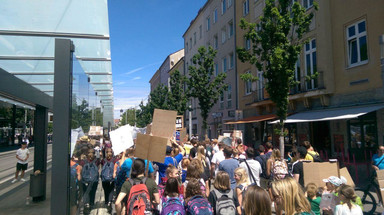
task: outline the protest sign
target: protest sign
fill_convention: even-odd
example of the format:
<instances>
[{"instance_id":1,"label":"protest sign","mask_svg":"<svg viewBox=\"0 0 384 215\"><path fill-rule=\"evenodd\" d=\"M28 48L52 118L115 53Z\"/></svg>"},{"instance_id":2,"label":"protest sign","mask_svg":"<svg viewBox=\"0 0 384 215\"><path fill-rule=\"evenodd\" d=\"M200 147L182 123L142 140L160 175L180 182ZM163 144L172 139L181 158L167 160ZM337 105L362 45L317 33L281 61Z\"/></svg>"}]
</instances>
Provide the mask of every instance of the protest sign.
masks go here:
<instances>
[{"instance_id":1,"label":"protest sign","mask_svg":"<svg viewBox=\"0 0 384 215\"><path fill-rule=\"evenodd\" d=\"M182 115L178 115L176 118L176 130L180 130L184 128L183 121L183 116Z\"/></svg>"},{"instance_id":2,"label":"protest sign","mask_svg":"<svg viewBox=\"0 0 384 215\"><path fill-rule=\"evenodd\" d=\"M384 170L377 170L376 173L377 173L377 177L380 190L382 196L384 196Z\"/></svg>"},{"instance_id":3,"label":"protest sign","mask_svg":"<svg viewBox=\"0 0 384 215\"><path fill-rule=\"evenodd\" d=\"M89 136L102 136L103 134L103 128L100 126L90 126L90 129L88 133Z\"/></svg>"},{"instance_id":4,"label":"protest sign","mask_svg":"<svg viewBox=\"0 0 384 215\"><path fill-rule=\"evenodd\" d=\"M133 139L132 135L134 131L133 132L133 127L132 127L129 125L125 125L115 130L110 132L110 137L112 144L112 148L115 154L118 154L124 151L134 145Z\"/></svg>"},{"instance_id":5,"label":"protest sign","mask_svg":"<svg viewBox=\"0 0 384 215\"><path fill-rule=\"evenodd\" d=\"M303 162L304 186L305 184L305 186L309 183L315 183L316 185L320 187L324 187L325 186L325 182L323 182L323 179L325 179L331 176L334 176L339 177L339 172L338 163L324 162Z\"/></svg>"},{"instance_id":6,"label":"protest sign","mask_svg":"<svg viewBox=\"0 0 384 215\"><path fill-rule=\"evenodd\" d=\"M341 168L340 171L340 177L343 176L347 181L347 185L349 185L353 187L355 187L354 181L353 180L349 173L348 169L345 167L343 168Z\"/></svg>"},{"instance_id":7,"label":"protest sign","mask_svg":"<svg viewBox=\"0 0 384 215\"><path fill-rule=\"evenodd\" d=\"M146 127L146 134L151 134L151 132L152 124L148 124Z\"/></svg>"},{"instance_id":8,"label":"protest sign","mask_svg":"<svg viewBox=\"0 0 384 215\"><path fill-rule=\"evenodd\" d=\"M156 162L163 163L165 158L166 146L167 146L168 138L153 136L145 134L142 134L138 133L137 136L136 142L135 157L139 157L140 158L145 159Z\"/></svg>"},{"instance_id":9,"label":"protest sign","mask_svg":"<svg viewBox=\"0 0 384 215\"><path fill-rule=\"evenodd\" d=\"M186 128L184 128L180 130L180 141L183 142L187 142L188 141L187 136L187 132Z\"/></svg>"},{"instance_id":10,"label":"protest sign","mask_svg":"<svg viewBox=\"0 0 384 215\"><path fill-rule=\"evenodd\" d=\"M151 130L152 135L155 136L161 137L170 138L172 137L176 127L175 126L176 119L177 113L176 111L164 110L159 109L155 109L154 112L152 125Z\"/></svg>"}]
</instances>

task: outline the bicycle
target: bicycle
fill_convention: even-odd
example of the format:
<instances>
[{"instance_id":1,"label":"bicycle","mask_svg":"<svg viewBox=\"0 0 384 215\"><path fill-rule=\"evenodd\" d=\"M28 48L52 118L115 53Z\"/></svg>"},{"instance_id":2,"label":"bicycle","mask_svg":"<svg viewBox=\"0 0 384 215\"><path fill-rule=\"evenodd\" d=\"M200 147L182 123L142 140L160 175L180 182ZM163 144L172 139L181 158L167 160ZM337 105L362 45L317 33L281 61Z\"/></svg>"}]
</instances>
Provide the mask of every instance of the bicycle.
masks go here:
<instances>
[{"instance_id":1,"label":"bicycle","mask_svg":"<svg viewBox=\"0 0 384 215\"><path fill-rule=\"evenodd\" d=\"M359 187L358 186L355 190L356 195L360 197L363 204L364 210L367 214L373 214L375 211L377 207L377 203L375 197L371 194L371 190L373 187L373 192L376 192L377 194L378 195L381 195L379 185L376 183L375 178L373 175L370 179L369 184L363 188ZM378 196L379 199L380 202L380 197Z\"/></svg>"}]
</instances>

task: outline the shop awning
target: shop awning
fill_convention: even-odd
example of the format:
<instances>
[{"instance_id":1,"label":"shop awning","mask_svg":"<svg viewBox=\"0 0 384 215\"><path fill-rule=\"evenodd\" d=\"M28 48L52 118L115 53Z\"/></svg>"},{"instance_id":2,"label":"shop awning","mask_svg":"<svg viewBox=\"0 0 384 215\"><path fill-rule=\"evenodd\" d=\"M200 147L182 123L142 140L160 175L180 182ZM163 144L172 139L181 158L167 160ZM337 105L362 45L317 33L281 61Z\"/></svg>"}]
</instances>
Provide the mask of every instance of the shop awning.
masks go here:
<instances>
[{"instance_id":1,"label":"shop awning","mask_svg":"<svg viewBox=\"0 0 384 215\"><path fill-rule=\"evenodd\" d=\"M363 106L352 107L336 108L334 109L320 110L303 112L291 115L292 116L287 117L285 123L297 123L304 122L327 121L334 120L349 119L356 118L360 116L380 109L384 108L384 104L379 105ZM270 124L274 124L279 122L278 121L278 120L271 122L270 123Z\"/></svg>"},{"instance_id":2,"label":"shop awning","mask_svg":"<svg viewBox=\"0 0 384 215\"><path fill-rule=\"evenodd\" d=\"M263 121L275 119L278 117L274 114L270 114L268 115L263 115L250 117L242 119L235 121L229 121L223 124L240 124L251 123Z\"/></svg>"}]
</instances>

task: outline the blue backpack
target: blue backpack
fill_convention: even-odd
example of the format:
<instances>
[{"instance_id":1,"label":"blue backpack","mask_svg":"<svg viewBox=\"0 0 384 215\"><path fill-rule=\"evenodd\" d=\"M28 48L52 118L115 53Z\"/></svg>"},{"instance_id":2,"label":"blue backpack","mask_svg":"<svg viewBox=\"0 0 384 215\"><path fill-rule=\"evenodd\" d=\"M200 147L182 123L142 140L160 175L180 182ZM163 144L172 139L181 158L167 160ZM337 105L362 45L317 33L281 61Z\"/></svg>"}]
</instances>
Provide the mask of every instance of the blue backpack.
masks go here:
<instances>
[{"instance_id":1,"label":"blue backpack","mask_svg":"<svg viewBox=\"0 0 384 215\"><path fill-rule=\"evenodd\" d=\"M162 208L161 215L185 215L185 210L180 198L176 197L171 197L173 198L169 198L164 202L162 204Z\"/></svg>"},{"instance_id":2,"label":"blue backpack","mask_svg":"<svg viewBox=\"0 0 384 215\"><path fill-rule=\"evenodd\" d=\"M213 210L211 205L210 204L207 199L206 199L202 196L193 196L188 202L186 206L186 211L187 215L197 215L202 214L207 215L211 215L213 214Z\"/></svg>"},{"instance_id":3,"label":"blue backpack","mask_svg":"<svg viewBox=\"0 0 384 215\"><path fill-rule=\"evenodd\" d=\"M104 182L109 182L113 181L114 178L113 177L114 165L112 161L107 161L105 158L104 162L105 160L103 167L102 166L101 176L101 180Z\"/></svg>"},{"instance_id":4,"label":"blue backpack","mask_svg":"<svg viewBox=\"0 0 384 215\"><path fill-rule=\"evenodd\" d=\"M99 177L99 174L97 164L96 166L95 161L91 161L93 162L87 162L82 169L82 181L86 183L97 182Z\"/></svg>"}]
</instances>

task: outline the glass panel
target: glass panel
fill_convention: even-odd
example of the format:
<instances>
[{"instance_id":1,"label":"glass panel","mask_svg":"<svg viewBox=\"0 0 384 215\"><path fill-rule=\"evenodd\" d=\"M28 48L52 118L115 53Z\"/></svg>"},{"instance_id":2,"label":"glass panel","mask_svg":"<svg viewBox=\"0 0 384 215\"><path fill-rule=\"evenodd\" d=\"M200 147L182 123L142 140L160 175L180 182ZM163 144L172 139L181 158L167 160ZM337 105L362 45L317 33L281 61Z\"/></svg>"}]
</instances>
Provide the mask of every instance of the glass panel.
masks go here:
<instances>
[{"instance_id":1,"label":"glass panel","mask_svg":"<svg viewBox=\"0 0 384 215\"><path fill-rule=\"evenodd\" d=\"M348 28L348 37L351 37L355 35L355 26L352 26Z\"/></svg>"},{"instance_id":2,"label":"glass panel","mask_svg":"<svg viewBox=\"0 0 384 215\"><path fill-rule=\"evenodd\" d=\"M96 2L92 0L72 1L53 1L47 2L44 0L24 1L20 5L20 1L8 0L3 0L1 3L3 9L0 14L0 26L2 26L2 30L17 30L32 31L55 32L62 32L81 33L105 35L109 35L108 12L107 1L98 1Z\"/></svg>"},{"instance_id":3,"label":"glass panel","mask_svg":"<svg viewBox=\"0 0 384 215\"><path fill-rule=\"evenodd\" d=\"M310 54L306 54L306 75L309 76L311 75L311 65L310 58ZM311 82L310 80L307 80L307 89L312 89Z\"/></svg>"},{"instance_id":4,"label":"glass panel","mask_svg":"<svg viewBox=\"0 0 384 215\"><path fill-rule=\"evenodd\" d=\"M28 83L52 83L53 85L54 79L54 75L14 75L18 78Z\"/></svg>"},{"instance_id":5,"label":"glass panel","mask_svg":"<svg viewBox=\"0 0 384 215\"><path fill-rule=\"evenodd\" d=\"M305 45L305 51L309 51L310 49L310 45L311 44L307 43Z\"/></svg>"},{"instance_id":6,"label":"glass panel","mask_svg":"<svg viewBox=\"0 0 384 215\"><path fill-rule=\"evenodd\" d=\"M362 23L361 21L358 25L358 32L361 33L366 31L366 25L364 24L366 24L364 20Z\"/></svg>"},{"instance_id":7,"label":"glass panel","mask_svg":"<svg viewBox=\"0 0 384 215\"><path fill-rule=\"evenodd\" d=\"M317 57L316 52L313 52L312 55L312 65L313 63L312 67L313 69L312 74L315 74L317 71L317 59L316 59ZM317 77L313 79L314 87L315 88L317 88L317 81L318 83L317 79L318 79Z\"/></svg>"},{"instance_id":8,"label":"glass panel","mask_svg":"<svg viewBox=\"0 0 384 215\"><path fill-rule=\"evenodd\" d=\"M89 75L91 82L92 83L112 83L112 75Z\"/></svg>"},{"instance_id":9,"label":"glass panel","mask_svg":"<svg viewBox=\"0 0 384 215\"><path fill-rule=\"evenodd\" d=\"M376 145L377 142L376 137L376 133L377 133L375 124L365 124L364 126L363 124L364 134L364 139L365 147L367 148L371 148L373 149Z\"/></svg>"},{"instance_id":10,"label":"glass panel","mask_svg":"<svg viewBox=\"0 0 384 215\"><path fill-rule=\"evenodd\" d=\"M349 52L350 64L352 64L357 63L358 59L357 54L357 42L355 38L354 40L350 40L349 43L349 50L350 54Z\"/></svg>"},{"instance_id":11,"label":"glass panel","mask_svg":"<svg viewBox=\"0 0 384 215\"><path fill-rule=\"evenodd\" d=\"M14 72L31 73L37 72L40 73L53 73L54 69L54 61L48 60L0 60L0 67L5 70L14 73Z\"/></svg>"},{"instance_id":12,"label":"glass panel","mask_svg":"<svg viewBox=\"0 0 384 215\"><path fill-rule=\"evenodd\" d=\"M311 41L312 49L315 49L316 47L316 40L315 39Z\"/></svg>"},{"instance_id":13,"label":"glass panel","mask_svg":"<svg viewBox=\"0 0 384 215\"><path fill-rule=\"evenodd\" d=\"M351 148L361 148L361 127L358 125L352 125L351 123L350 127L351 141Z\"/></svg>"},{"instance_id":14,"label":"glass panel","mask_svg":"<svg viewBox=\"0 0 384 215\"><path fill-rule=\"evenodd\" d=\"M364 36L359 38L360 52L360 61L364 61L368 59L367 50L367 45L366 36Z\"/></svg>"}]
</instances>

